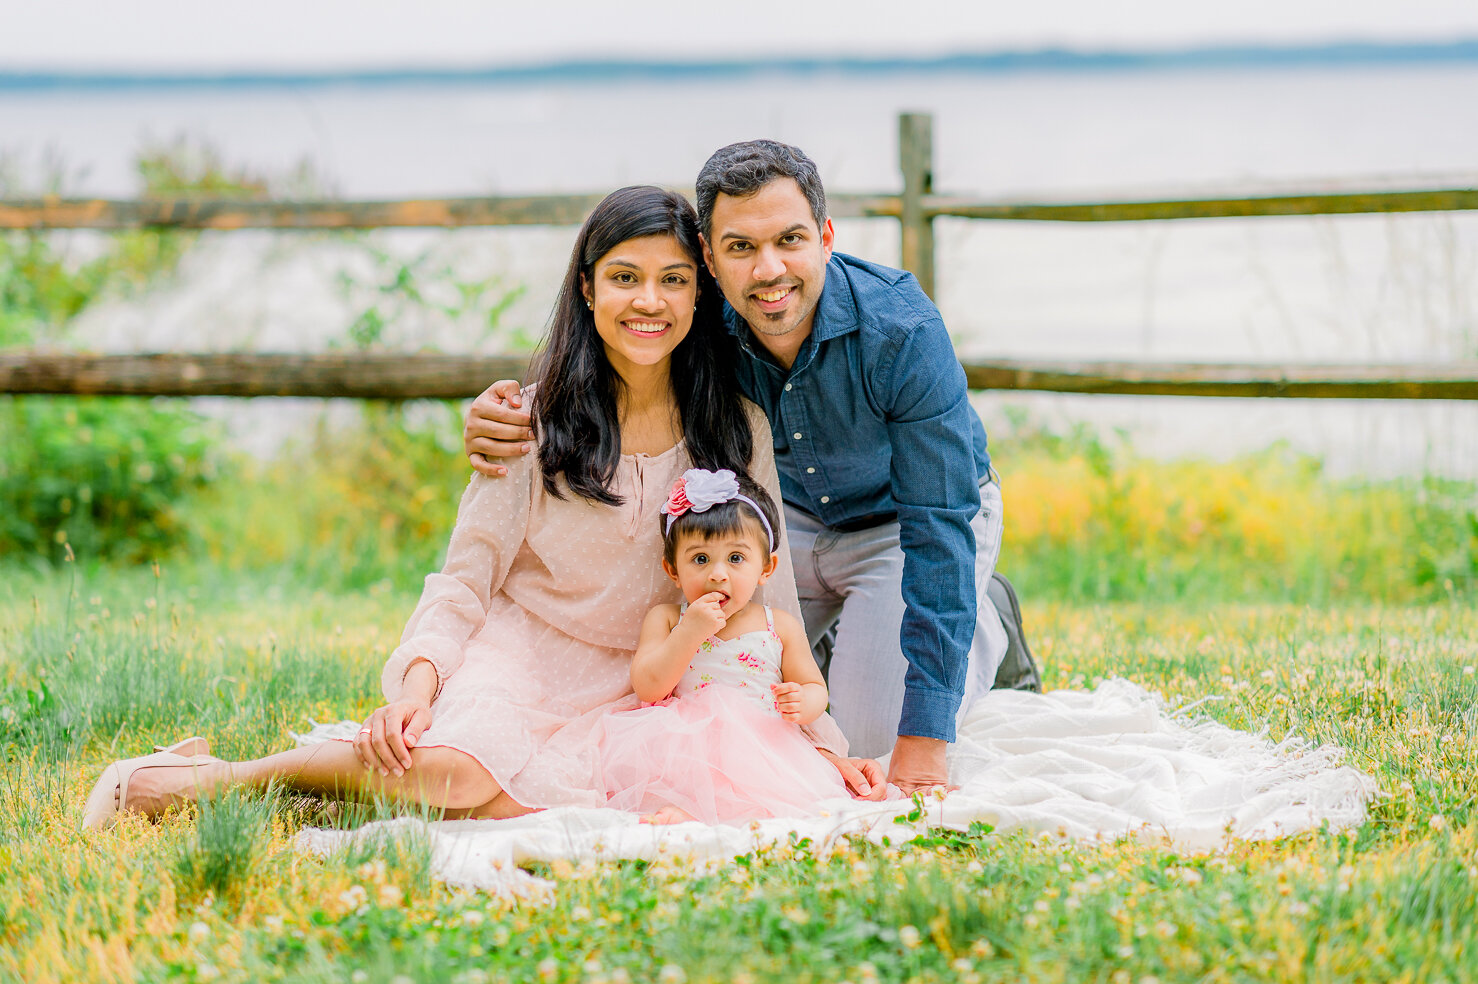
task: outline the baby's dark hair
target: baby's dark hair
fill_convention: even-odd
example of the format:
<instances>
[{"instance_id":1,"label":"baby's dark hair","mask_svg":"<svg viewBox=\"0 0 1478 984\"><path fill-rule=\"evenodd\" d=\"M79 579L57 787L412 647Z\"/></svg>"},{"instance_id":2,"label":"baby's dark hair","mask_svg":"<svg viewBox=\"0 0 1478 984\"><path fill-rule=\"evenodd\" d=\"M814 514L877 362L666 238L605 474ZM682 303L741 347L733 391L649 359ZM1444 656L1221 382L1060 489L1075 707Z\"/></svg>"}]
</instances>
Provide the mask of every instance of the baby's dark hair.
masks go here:
<instances>
[{"instance_id":1,"label":"baby's dark hair","mask_svg":"<svg viewBox=\"0 0 1478 984\"><path fill-rule=\"evenodd\" d=\"M685 536L695 536L708 540L741 532L753 532L769 553L777 552L779 548L779 518L775 504L764 488L745 477L738 477L739 492L750 499L758 506L764 517L763 524L749 504L737 499L717 504L702 512L690 510L675 518L669 528L667 524L668 516L664 513L659 515L663 531L664 557L668 564L675 564L678 541ZM765 522L774 533L773 542L766 532Z\"/></svg>"}]
</instances>

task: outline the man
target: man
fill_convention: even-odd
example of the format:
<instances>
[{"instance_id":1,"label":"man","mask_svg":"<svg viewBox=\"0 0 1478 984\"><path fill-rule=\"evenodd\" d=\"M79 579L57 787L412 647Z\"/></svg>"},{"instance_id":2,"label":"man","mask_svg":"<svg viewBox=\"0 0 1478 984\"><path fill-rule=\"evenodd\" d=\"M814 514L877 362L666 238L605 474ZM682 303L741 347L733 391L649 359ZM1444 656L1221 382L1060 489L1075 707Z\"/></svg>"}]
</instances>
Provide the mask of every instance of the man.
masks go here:
<instances>
[{"instance_id":1,"label":"man","mask_svg":"<svg viewBox=\"0 0 1478 984\"><path fill-rule=\"evenodd\" d=\"M877 756L892 748L888 779L906 792L946 785L945 751L961 709L991 686L1006 646L1006 632L986 592L999 549L1002 525L1000 491L992 476L984 429L969 402L965 378L940 315L911 275L833 252L834 235L816 165L797 148L765 139L723 147L706 162L697 180L697 204L707 263L728 302L726 317L741 353L737 373L743 393L762 407L770 420L804 622L827 672L832 714L858 755ZM514 388L506 383L489 388L470 411L464 441L475 468L496 475L500 467L484 458L518 453L530 418L505 404Z\"/></svg>"}]
</instances>

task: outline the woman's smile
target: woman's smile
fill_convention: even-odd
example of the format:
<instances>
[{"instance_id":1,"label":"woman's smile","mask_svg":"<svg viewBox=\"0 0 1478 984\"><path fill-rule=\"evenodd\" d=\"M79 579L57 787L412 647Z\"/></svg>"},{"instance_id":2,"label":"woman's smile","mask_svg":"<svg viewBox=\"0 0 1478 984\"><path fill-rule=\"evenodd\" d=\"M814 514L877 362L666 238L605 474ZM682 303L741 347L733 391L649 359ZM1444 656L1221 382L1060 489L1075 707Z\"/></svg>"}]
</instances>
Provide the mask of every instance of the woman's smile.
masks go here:
<instances>
[{"instance_id":1,"label":"woman's smile","mask_svg":"<svg viewBox=\"0 0 1478 984\"><path fill-rule=\"evenodd\" d=\"M632 372L665 367L674 349L683 341L692 325L697 298L698 267L674 236L659 234L623 241L595 262L588 281L582 281L583 292L612 367L630 383Z\"/></svg>"},{"instance_id":2,"label":"woman's smile","mask_svg":"<svg viewBox=\"0 0 1478 984\"><path fill-rule=\"evenodd\" d=\"M621 322L622 326L637 335L647 337L653 337L661 334L673 326L670 321L660 321L645 319L628 319Z\"/></svg>"}]
</instances>

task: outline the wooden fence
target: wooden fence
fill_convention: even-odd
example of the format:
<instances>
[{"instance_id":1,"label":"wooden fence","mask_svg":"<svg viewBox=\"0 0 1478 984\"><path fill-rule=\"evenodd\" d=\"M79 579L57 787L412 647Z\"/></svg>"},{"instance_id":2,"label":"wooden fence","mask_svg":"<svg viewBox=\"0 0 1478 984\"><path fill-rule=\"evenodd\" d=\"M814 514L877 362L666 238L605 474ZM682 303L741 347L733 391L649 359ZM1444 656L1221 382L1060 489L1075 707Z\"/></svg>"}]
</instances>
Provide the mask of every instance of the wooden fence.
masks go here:
<instances>
[{"instance_id":1,"label":"wooden fence","mask_svg":"<svg viewBox=\"0 0 1478 984\"><path fill-rule=\"evenodd\" d=\"M353 397L395 399L472 396L492 379L523 374L524 359L426 354L277 354L267 353L92 355L20 351L0 354L0 393ZM1000 202L936 194L933 188L932 116L910 112L900 117L901 193L829 194L828 207L835 218L884 217L900 222L902 263L932 296L935 285L934 220L941 216L1004 221L1098 222L1478 210L1478 188L1351 192L1251 197L1076 203ZM190 197L121 201L50 198L0 201L0 230L255 229L304 230L578 224L603 195L596 194L385 201L265 201ZM1254 364L1126 363L1044 360L972 362L963 365L973 389L1150 395L1478 400L1478 363L1277 366Z\"/></svg>"}]
</instances>

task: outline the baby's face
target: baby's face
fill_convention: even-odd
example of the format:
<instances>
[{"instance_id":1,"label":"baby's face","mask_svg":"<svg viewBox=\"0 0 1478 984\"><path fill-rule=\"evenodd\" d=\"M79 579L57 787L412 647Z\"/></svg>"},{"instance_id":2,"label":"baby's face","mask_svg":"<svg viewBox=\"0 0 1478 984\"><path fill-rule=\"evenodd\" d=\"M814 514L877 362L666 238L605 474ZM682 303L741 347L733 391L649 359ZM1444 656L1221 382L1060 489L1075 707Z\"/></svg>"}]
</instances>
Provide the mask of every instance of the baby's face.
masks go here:
<instances>
[{"instance_id":1,"label":"baby's face","mask_svg":"<svg viewBox=\"0 0 1478 984\"><path fill-rule=\"evenodd\" d=\"M692 602L707 594L716 592L723 596L721 607L727 617L735 614L750 602L754 592L774 571L778 559L747 525L742 531L709 538L696 535L684 536L677 542L674 563L665 567L688 601Z\"/></svg>"}]
</instances>

